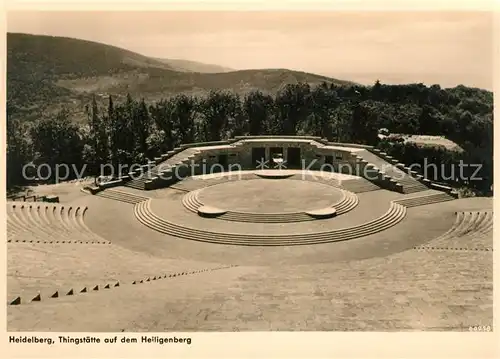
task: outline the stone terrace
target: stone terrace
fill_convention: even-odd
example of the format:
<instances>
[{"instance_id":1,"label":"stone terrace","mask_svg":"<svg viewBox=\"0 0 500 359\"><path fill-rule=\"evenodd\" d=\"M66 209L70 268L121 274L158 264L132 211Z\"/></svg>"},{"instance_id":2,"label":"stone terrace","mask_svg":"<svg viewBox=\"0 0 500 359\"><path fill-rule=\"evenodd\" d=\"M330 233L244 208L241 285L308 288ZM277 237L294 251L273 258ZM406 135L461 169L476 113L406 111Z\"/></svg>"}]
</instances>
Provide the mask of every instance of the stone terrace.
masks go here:
<instances>
[{"instance_id":1,"label":"stone terrace","mask_svg":"<svg viewBox=\"0 0 500 359\"><path fill-rule=\"evenodd\" d=\"M334 183L340 186L346 181L354 188L363 188L356 196L360 202L348 212L332 219L282 224L243 223L203 218L183 206L182 199L190 190L203 188L180 182L178 187L144 192L133 188L119 187L95 196L81 192L79 186L58 186L62 206L87 207L82 223L97 236L110 242L100 245L8 242L8 299L22 298L20 305L8 305L7 326L9 331L151 331L348 330L380 331L411 330L442 330L465 331L472 325L493 326L492 200L488 198L452 199L446 193L430 190L407 194L372 188L350 176ZM354 226L377 219L386 212L392 202L405 203L405 216L386 230L355 239L323 244L273 247L231 245L206 243L161 233L140 223L133 209L150 200L154 214L181 226L222 233L259 234L305 234ZM309 209L305 186L295 203ZM292 179L278 179L285 187ZM208 196L204 200L215 202L217 198ZM40 293L40 301L29 302ZM49 186L38 189L50 193ZM238 191L237 184L230 184L234 191ZM338 191L338 186L332 185L332 191ZM57 298L50 298L57 291Z\"/></svg>"}]
</instances>

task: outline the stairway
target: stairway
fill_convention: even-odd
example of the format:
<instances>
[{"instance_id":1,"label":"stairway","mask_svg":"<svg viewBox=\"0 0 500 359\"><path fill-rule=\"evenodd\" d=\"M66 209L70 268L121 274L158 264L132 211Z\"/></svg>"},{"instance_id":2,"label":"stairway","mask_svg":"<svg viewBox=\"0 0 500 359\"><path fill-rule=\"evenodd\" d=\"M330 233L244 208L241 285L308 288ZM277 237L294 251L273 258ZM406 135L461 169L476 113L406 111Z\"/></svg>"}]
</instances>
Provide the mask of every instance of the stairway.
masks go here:
<instances>
[{"instance_id":1,"label":"stairway","mask_svg":"<svg viewBox=\"0 0 500 359\"><path fill-rule=\"evenodd\" d=\"M427 190L427 192L420 196L405 198L395 201L395 202L408 208L425 205L438 203L448 201L454 200L455 198L446 193L431 190Z\"/></svg>"},{"instance_id":2,"label":"stairway","mask_svg":"<svg viewBox=\"0 0 500 359\"><path fill-rule=\"evenodd\" d=\"M314 233L305 233L274 235L255 235L239 233L226 233L209 231L186 227L171 222L155 215L151 210L150 201L144 201L134 205L134 212L138 220L146 226L161 233L177 237L198 241L231 245L262 246L277 246L300 245L326 243L357 238L374 234L390 228L400 222L406 216L406 207L395 203L391 203L389 210L382 216L374 220L353 227Z\"/></svg>"},{"instance_id":3,"label":"stairway","mask_svg":"<svg viewBox=\"0 0 500 359\"><path fill-rule=\"evenodd\" d=\"M120 201L125 203L134 204L144 201L149 199L149 197L142 196L118 190L113 188L114 189L106 189L97 193L97 196L109 199Z\"/></svg>"},{"instance_id":4,"label":"stairway","mask_svg":"<svg viewBox=\"0 0 500 359\"><path fill-rule=\"evenodd\" d=\"M305 212L277 213L260 213L231 211L227 211L227 212L215 218L219 219L238 222L263 223L287 223L309 221L317 219ZM342 199L331 207L335 208L336 215L340 215L348 212L357 206L359 202L358 198L354 193L342 190L343 194ZM197 214L200 207L205 205L199 200L198 195L200 190L196 190L188 193L182 198L182 203L186 209Z\"/></svg>"},{"instance_id":5,"label":"stairway","mask_svg":"<svg viewBox=\"0 0 500 359\"><path fill-rule=\"evenodd\" d=\"M201 152L193 148L188 148L184 150L173 155L169 158L155 166L151 168L146 172L142 174L139 178L134 179L124 184L124 186L141 190L145 190L145 186L146 182L152 180L156 177L160 177L169 178L175 174L175 170L179 165L184 164L188 164L195 160L196 156Z\"/></svg>"},{"instance_id":6,"label":"stairway","mask_svg":"<svg viewBox=\"0 0 500 359\"><path fill-rule=\"evenodd\" d=\"M407 194L412 193L428 190L428 187L415 179L410 175L383 159L372 153L367 150L363 150L355 153L358 156L362 157L367 162L372 164L399 183L403 186L403 193Z\"/></svg>"},{"instance_id":7,"label":"stairway","mask_svg":"<svg viewBox=\"0 0 500 359\"><path fill-rule=\"evenodd\" d=\"M360 193L378 190L382 189L381 188L375 184L363 178L358 178L360 179L350 179L342 181L340 186L344 189L354 193Z\"/></svg>"}]
</instances>

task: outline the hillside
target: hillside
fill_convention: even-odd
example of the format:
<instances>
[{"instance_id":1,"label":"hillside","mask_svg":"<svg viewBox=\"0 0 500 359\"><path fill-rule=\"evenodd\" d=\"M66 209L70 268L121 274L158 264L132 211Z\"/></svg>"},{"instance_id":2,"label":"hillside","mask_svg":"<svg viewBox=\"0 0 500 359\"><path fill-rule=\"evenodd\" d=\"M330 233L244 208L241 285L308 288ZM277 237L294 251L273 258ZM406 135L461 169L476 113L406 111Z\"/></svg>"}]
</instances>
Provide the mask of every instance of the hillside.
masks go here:
<instances>
[{"instance_id":1,"label":"hillside","mask_svg":"<svg viewBox=\"0 0 500 359\"><path fill-rule=\"evenodd\" d=\"M177 93L199 93L214 89L227 89L241 94L256 89L273 92L285 84L306 81L313 85L323 82L348 83L347 82L313 74L282 69L270 70L248 70L219 73L189 72L196 69L200 71L203 67L214 70L213 66L186 61L153 59L121 48L89 41L60 37L7 33L7 95L9 111L16 117L21 116L27 120L48 116L66 106L76 117L84 117L84 105L90 100L91 94L96 93L100 98L110 93L120 97L129 93L135 97L144 97L148 102Z\"/></svg>"},{"instance_id":2,"label":"hillside","mask_svg":"<svg viewBox=\"0 0 500 359\"><path fill-rule=\"evenodd\" d=\"M180 59L163 59L157 58L157 60L163 62L181 72L189 72L212 73L218 73L234 71L234 69L212 64L208 64L199 62Z\"/></svg>"}]
</instances>

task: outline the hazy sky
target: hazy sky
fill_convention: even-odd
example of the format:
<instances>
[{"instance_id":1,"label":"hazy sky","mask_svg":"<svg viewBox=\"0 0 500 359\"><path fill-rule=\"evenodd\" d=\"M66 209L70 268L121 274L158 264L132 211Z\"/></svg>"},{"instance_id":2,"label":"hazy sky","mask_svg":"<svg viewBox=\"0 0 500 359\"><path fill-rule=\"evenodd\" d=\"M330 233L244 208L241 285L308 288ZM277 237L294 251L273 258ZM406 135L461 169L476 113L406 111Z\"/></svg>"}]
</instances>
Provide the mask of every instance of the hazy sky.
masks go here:
<instances>
[{"instance_id":1,"label":"hazy sky","mask_svg":"<svg viewBox=\"0 0 500 359\"><path fill-rule=\"evenodd\" d=\"M378 79L387 83L423 82L428 84L438 83L444 86L453 86L460 83L492 89L493 19L491 13L469 12L10 12L8 16L7 31L64 36L96 41L121 47L153 57L179 58L221 65L236 69L261 68L287 68L317 73L348 80L370 83Z\"/></svg>"}]
</instances>

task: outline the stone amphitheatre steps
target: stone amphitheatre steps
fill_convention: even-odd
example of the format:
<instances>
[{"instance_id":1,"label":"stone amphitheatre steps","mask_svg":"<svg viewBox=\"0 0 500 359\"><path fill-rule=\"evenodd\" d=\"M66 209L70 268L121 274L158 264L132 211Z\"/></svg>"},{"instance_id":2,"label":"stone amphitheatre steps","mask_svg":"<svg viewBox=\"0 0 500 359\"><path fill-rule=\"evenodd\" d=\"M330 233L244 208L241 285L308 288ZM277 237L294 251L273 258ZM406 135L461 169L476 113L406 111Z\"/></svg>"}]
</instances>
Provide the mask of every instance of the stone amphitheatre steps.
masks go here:
<instances>
[{"instance_id":1,"label":"stone amphitheatre steps","mask_svg":"<svg viewBox=\"0 0 500 359\"><path fill-rule=\"evenodd\" d=\"M446 232L437 238L433 240L424 246L415 247L415 249L445 250L493 250L492 246L493 242L493 227L494 217L492 211L469 211L465 212L456 212L456 220L451 228Z\"/></svg>"},{"instance_id":2,"label":"stone amphitheatre steps","mask_svg":"<svg viewBox=\"0 0 500 359\"><path fill-rule=\"evenodd\" d=\"M148 169L141 175L139 177L125 183L124 186L137 189L144 190L145 188L146 182L151 180L157 177L161 177L164 173L169 178L172 174L173 170L178 166L182 164L187 164L194 160L200 152L194 149L189 148L184 150L183 150L178 153L174 154L169 158L159 164L155 165ZM174 153L172 151L166 154Z\"/></svg>"},{"instance_id":3,"label":"stone amphitheatre steps","mask_svg":"<svg viewBox=\"0 0 500 359\"><path fill-rule=\"evenodd\" d=\"M118 289L123 286L132 285L134 286L159 281L163 279L172 279L184 276L193 275L206 272L228 269L236 267L236 265L224 265L222 266L192 270L177 271L172 273L145 277L131 281L125 281L113 280L102 282L88 286L84 285L78 286L68 286L63 289L59 287L52 290L29 294L25 293L12 297L8 301L8 305L19 305L50 300L67 296L84 295L93 292L103 291L107 292L112 289Z\"/></svg>"},{"instance_id":4,"label":"stone amphitheatre steps","mask_svg":"<svg viewBox=\"0 0 500 359\"><path fill-rule=\"evenodd\" d=\"M317 219L305 212L279 213L259 213L232 211L226 211L225 213L216 217L218 219L239 222L262 223L287 223L309 221ZM340 215L348 212L357 206L359 202L358 197L352 192L341 190L343 194L343 198L331 207L335 208L336 215ZM198 195L201 189L187 193L182 199L182 203L186 209L197 214L200 207L205 205L199 200Z\"/></svg>"},{"instance_id":5,"label":"stone amphitheatre steps","mask_svg":"<svg viewBox=\"0 0 500 359\"><path fill-rule=\"evenodd\" d=\"M422 183L412 178L408 174L404 177L396 180L399 183L403 186L403 191L405 194L409 194L428 190L428 187Z\"/></svg>"},{"instance_id":6,"label":"stone amphitheatre steps","mask_svg":"<svg viewBox=\"0 0 500 359\"><path fill-rule=\"evenodd\" d=\"M382 158L366 150L356 152L356 155L359 156L369 163L375 166L382 171L387 175L391 177L403 186L403 193L407 194L422 191L428 190L428 187L417 180L410 175L388 162Z\"/></svg>"},{"instance_id":7,"label":"stone amphitheatre steps","mask_svg":"<svg viewBox=\"0 0 500 359\"><path fill-rule=\"evenodd\" d=\"M152 229L165 234L186 239L198 241L231 245L262 246L275 246L298 245L326 243L357 238L374 234L387 229L399 223L406 216L406 207L395 203L391 203L389 210L382 216L371 221L352 227L322 232L312 233L289 234L277 235L256 235L236 233L225 233L202 230L181 226L156 216L151 210L150 201L144 201L135 205L134 210L136 216L139 221L146 226Z\"/></svg>"},{"instance_id":8,"label":"stone amphitheatre steps","mask_svg":"<svg viewBox=\"0 0 500 359\"><path fill-rule=\"evenodd\" d=\"M446 193L442 192L431 192L430 194L428 191L425 195L407 198L395 201L395 202L400 204L408 208L425 205L437 203L454 200L455 198Z\"/></svg>"},{"instance_id":9,"label":"stone amphitheatre steps","mask_svg":"<svg viewBox=\"0 0 500 359\"><path fill-rule=\"evenodd\" d=\"M28 203L11 203L7 202L7 214L8 242L52 243L109 244L110 242L102 238L90 230L84 222L84 217L88 207L79 207L40 203L26 204Z\"/></svg>"},{"instance_id":10,"label":"stone amphitheatre steps","mask_svg":"<svg viewBox=\"0 0 500 359\"><path fill-rule=\"evenodd\" d=\"M115 189L107 189L97 193L96 195L105 198L120 201L125 203L134 204L144 201L149 199L149 197L142 196L122 191Z\"/></svg>"},{"instance_id":11,"label":"stone amphitheatre steps","mask_svg":"<svg viewBox=\"0 0 500 359\"><path fill-rule=\"evenodd\" d=\"M9 298L22 297L24 303L39 293L45 299L50 297L58 289L60 294L65 293L72 288L76 291L86 287L89 291L97 285L102 289L108 284L118 281L122 284L130 283L160 275L206 270L221 266L224 263L198 261L182 257L171 258L129 249L120 245L71 245L59 243L60 244L42 245L30 243L8 244L7 271L7 293Z\"/></svg>"},{"instance_id":12,"label":"stone amphitheatre steps","mask_svg":"<svg viewBox=\"0 0 500 359\"><path fill-rule=\"evenodd\" d=\"M360 193L378 190L382 189L381 188L375 184L365 179L361 178L359 179L347 180L343 180L340 185L341 188L354 193Z\"/></svg>"}]
</instances>

